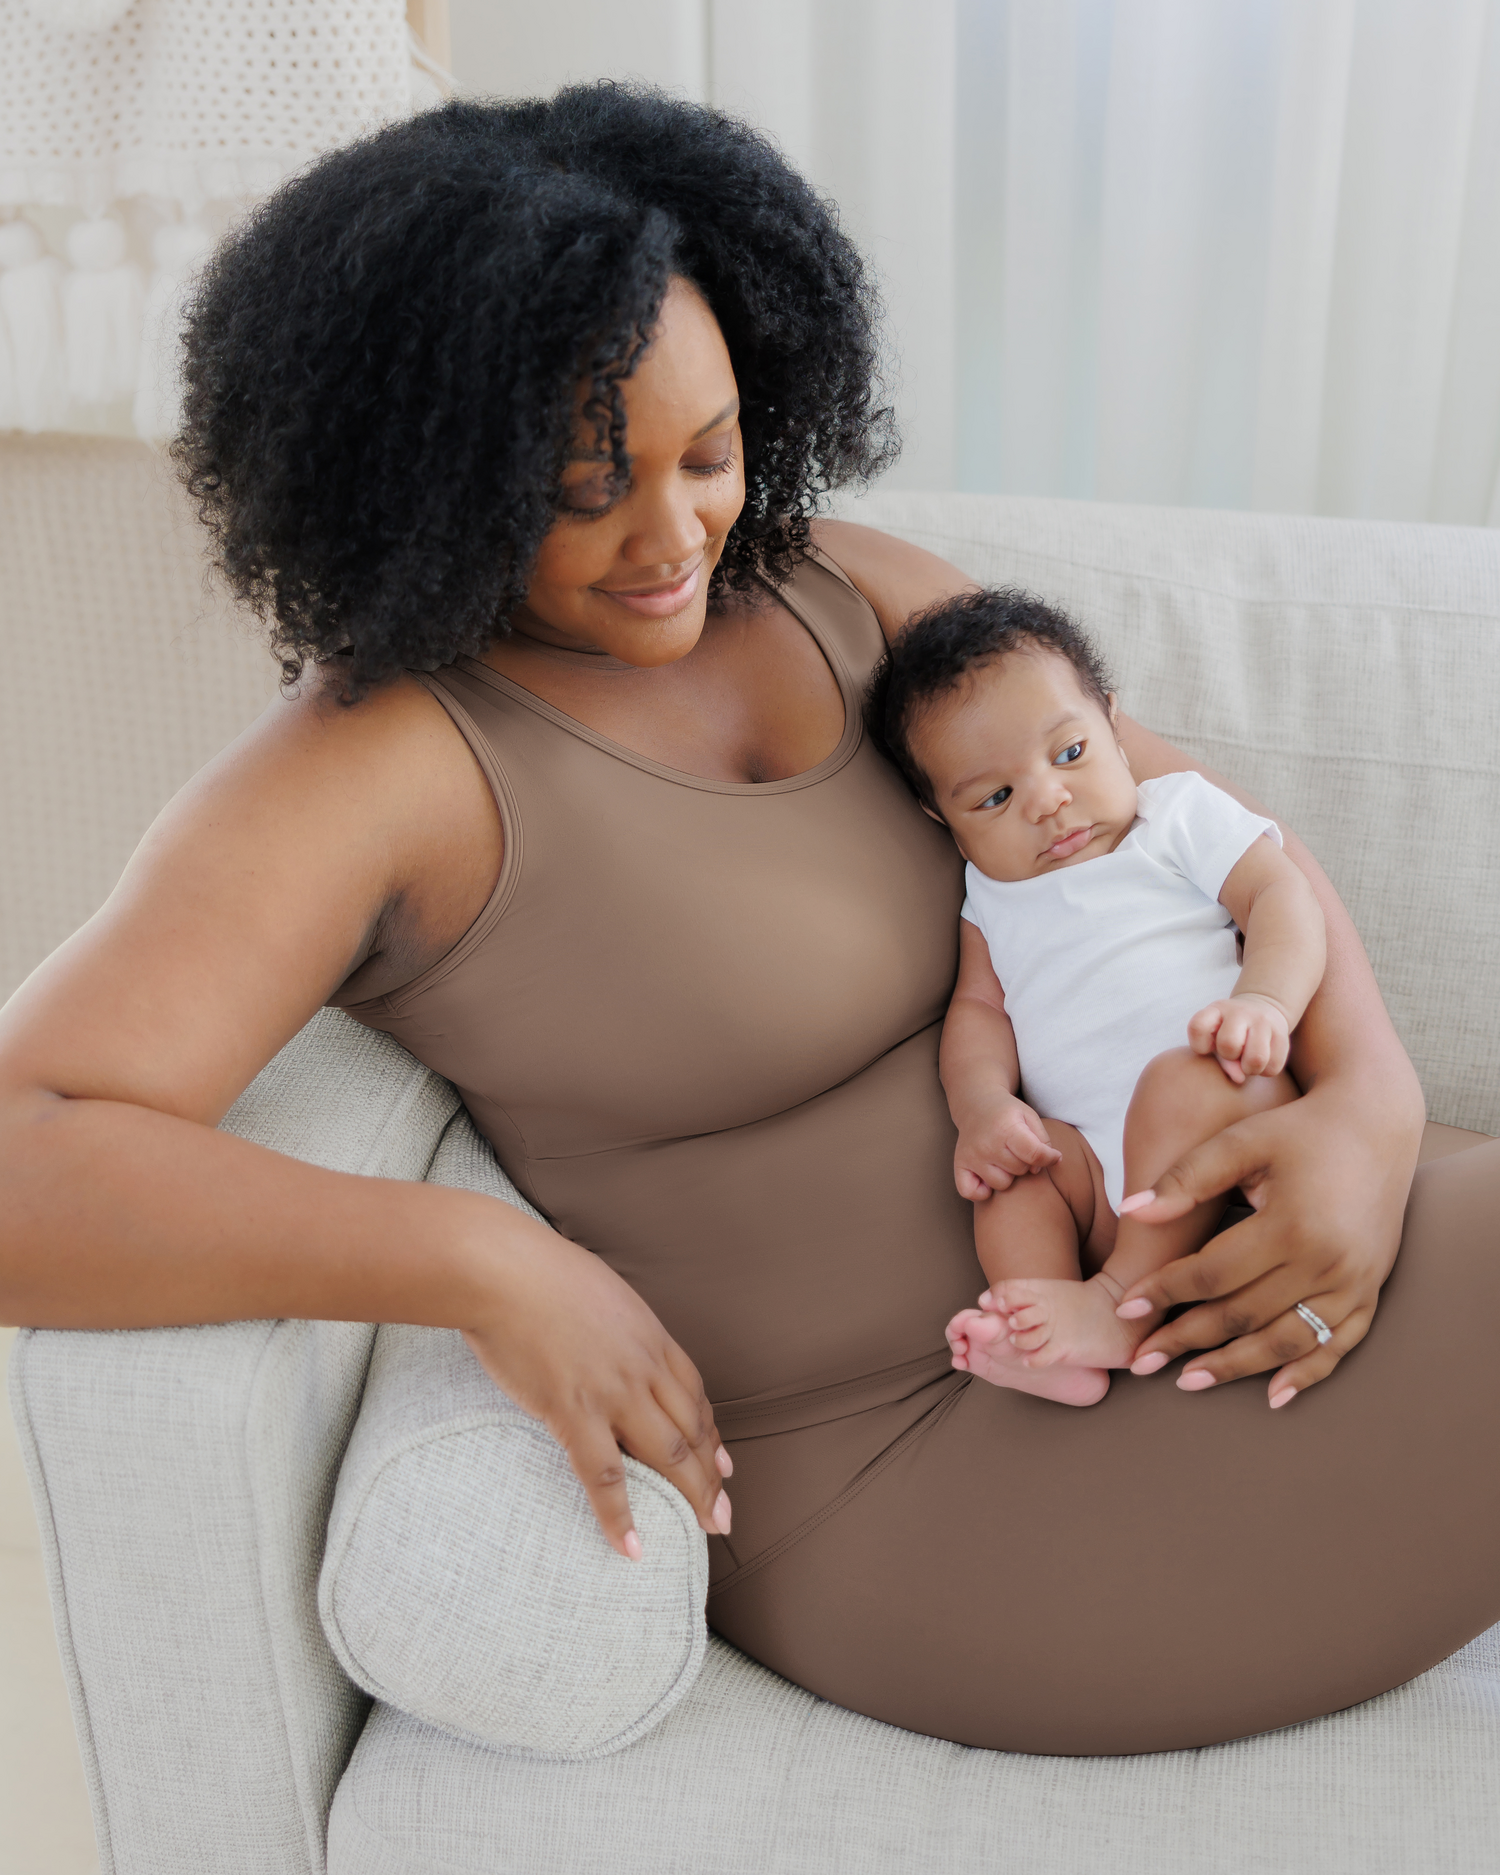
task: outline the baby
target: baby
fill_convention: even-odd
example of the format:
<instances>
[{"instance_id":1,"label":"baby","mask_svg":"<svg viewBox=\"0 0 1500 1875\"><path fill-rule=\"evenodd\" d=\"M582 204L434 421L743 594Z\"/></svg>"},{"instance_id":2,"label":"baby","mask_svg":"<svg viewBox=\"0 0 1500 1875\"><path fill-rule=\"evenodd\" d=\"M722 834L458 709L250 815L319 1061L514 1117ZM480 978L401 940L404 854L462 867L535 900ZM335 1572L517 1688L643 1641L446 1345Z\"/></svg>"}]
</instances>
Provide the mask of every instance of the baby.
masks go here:
<instances>
[{"instance_id":1,"label":"baby","mask_svg":"<svg viewBox=\"0 0 1500 1875\"><path fill-rule=\"evenodd\" d=\"M1145 1225L1131 1215L1151 1202L1153 1181L1187 1150L1241 1118L1299 1096L1285 1066L1293 1032L1324 973L1323 915L1305 878L1280 850L1279 830L1192 772L1136 784L1115 730L1116 703L1092 646L1067 618L1022 593L979 591L955 598L911 620L871 683L870 720L932 817L944 822L968 862L958 981L944 1027L940 1070L959 1137L954 1166L960 1193L975 1201L976 1249L990 1289L947 1327L954 1365L993 1382L1078 1406L1095 1403L1161 1317L1140 1300L1119 1308L1133 1283L1201 1246L1219 1222L1225 1199L1204 1203L1176 1222Z\"/></svg>"}]
</instances>

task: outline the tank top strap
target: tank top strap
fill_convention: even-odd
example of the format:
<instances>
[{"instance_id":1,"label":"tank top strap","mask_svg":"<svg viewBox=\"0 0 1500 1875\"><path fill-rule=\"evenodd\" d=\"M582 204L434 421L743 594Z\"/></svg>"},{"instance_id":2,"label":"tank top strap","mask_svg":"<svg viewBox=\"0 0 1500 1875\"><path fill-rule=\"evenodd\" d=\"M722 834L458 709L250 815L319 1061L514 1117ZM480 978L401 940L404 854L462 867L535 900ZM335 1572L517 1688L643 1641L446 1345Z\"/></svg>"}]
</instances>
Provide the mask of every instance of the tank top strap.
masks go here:
<instances>
[{"instance_id":1,"label":"tank top strap","mask_svg":"<svg viewBox=\"0 0 1500 1875\"><path fill-rule=\"evenodd\" d=\"M845 665L855 687L862 693L873 668L886 649L885 640L875 609L833 559L817 547L809 546L785 583L765 583L821 643L831 648Z\"/></svg>"}]
</instances>

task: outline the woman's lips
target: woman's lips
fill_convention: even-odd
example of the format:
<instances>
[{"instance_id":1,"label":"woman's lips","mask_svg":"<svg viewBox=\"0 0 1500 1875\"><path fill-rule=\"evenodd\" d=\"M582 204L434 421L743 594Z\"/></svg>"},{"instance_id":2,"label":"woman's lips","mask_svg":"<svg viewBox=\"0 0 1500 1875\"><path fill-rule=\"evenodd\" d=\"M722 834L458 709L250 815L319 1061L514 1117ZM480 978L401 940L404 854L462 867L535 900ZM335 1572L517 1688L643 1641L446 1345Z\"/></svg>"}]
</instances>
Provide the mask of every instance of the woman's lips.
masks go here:
<instances>
[{"instance_id":1,"label":"woman's lips","mask_svg":"<svg viewBox=\"0 0 1500 1875\"><path fill-rule=\"evenodd\" d=\"M696 595L702 564L701 559L674 585L636 591L619 591L602 588L594 589L640 616L652 618L668 617L683 609Z\"/></svg>"},{"instance_id":2,"label":"woman's lips","mask_svg":"<svg viewBox=\"0 0 1500 1875\"><path fill-rule=\"evenodd\" d=\"M1091 824L1077 829L1054 842L1046 851L1046 857L1058 860L1068 858L1082 849L1092 836L1094 830Z\"/></svg>"}]
</instances>

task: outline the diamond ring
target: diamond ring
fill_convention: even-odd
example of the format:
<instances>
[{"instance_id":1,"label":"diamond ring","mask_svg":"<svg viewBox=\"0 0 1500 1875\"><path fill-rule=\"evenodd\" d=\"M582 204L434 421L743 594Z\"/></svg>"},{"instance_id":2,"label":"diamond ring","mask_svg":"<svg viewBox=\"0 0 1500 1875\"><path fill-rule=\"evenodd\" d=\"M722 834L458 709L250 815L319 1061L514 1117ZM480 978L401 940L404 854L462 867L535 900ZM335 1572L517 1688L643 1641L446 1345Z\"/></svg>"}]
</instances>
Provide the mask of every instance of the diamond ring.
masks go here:
<instances>
[{"instance_id":1,"label":"diamond ring","mask_svg":"<svg viewBox=\"0 0 1500 1875\"><path fill-rule=\"evenodd\" d=\"M1332 1331L1326 1322L1308 1306L1299 1302L1296 1306L1296 1312L1314 1332L1318 1346L1322 1346L1332 1339Z\"/></svg>"}]
</instances>

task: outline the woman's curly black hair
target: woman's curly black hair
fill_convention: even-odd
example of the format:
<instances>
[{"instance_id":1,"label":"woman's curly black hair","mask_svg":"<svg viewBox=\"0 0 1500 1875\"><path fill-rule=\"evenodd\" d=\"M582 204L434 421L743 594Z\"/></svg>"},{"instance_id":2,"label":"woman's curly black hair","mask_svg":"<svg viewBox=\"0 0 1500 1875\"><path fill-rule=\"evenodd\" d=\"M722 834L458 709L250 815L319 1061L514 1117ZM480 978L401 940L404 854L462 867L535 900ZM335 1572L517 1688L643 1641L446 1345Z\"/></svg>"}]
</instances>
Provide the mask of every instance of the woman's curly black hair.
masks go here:
<instances>
[{"instance_id":1,"label":"woman's curly black hair","mask_svg":"<svg viewBox=\"0 0 1500 1875\"><path fill-rule=\"evenodd\" d=\"M339 652L343 694L352 698L406 668L432 668L481 651L505 630L556 510L581 381L590 386L584 412L620 477L629 467L620 385L640 359L673 273L687 275L705 295L722 329L741 390L746 504L725 545L711 591L748 588L757 570L782 578L804 545L820 493L878 473L898 447L878 368L875 294L858 253L826 204L762 135L732 117L648 89L605 83L567 88L550 100L451 103L326 156L267 200L215 254L192 301L186 325L184 426L172 454L215 539L218 564L237 593L270 620L287 676Z\"/></svg>"}]
</instances>

